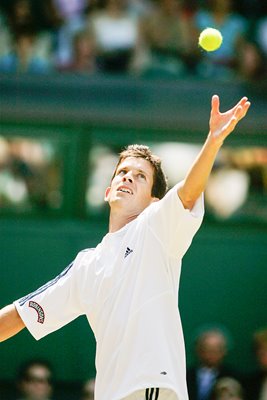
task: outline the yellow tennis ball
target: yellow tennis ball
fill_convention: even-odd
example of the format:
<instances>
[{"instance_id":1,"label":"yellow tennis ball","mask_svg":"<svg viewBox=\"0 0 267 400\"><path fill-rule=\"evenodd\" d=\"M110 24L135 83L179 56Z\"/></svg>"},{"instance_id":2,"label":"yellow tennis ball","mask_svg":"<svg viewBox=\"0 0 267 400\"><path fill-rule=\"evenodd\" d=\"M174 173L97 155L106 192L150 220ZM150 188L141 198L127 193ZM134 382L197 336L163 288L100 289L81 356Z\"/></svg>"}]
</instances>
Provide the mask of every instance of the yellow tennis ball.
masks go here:
<instances>
[{"instance_id":1,"label":"yellow tennis ball","mask_svg":"<svg viewBox=\"0 0 267 400\"><path fill-rule=\"evenodd\" d=\"M219 30L212 28L206 28L200 33L199 40L199 44L204 50L208 51L208 52L217 50L221 45L223 40L223 38Z\"/></svg>"}]
</instances>

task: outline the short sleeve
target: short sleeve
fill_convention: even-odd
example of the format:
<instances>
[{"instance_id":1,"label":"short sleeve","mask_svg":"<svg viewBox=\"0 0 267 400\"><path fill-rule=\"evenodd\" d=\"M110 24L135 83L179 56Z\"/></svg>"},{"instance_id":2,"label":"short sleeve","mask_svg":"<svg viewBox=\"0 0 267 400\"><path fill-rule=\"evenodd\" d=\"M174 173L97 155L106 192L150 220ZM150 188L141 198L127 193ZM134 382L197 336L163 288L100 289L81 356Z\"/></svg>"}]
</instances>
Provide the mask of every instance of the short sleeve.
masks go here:
<instances>
[{"instance_id":1,"label":"short sleeve","mask_svg":"<svg viewBox=\"0 0 267 400\"><path fill-rule=\"evenodd\" d=\"M55 278L44 285L35 291L14 302L15 307L30 333L38 340L52 332L57 330L73 320L83 313L81 302L79 298L79 292L77 289L77 277L79 269L80 253L74 261Z\"/></svg>"},{"instance_id":2,"label":"short sleeve","mask_svg":"<svg viewBox=\"0 0 267 400\"><path fill-rule=\"evenodd\" d=\"M204 206L203 193L197 200L192 210L185 209L177 193L177 191L182 184L182 182L180 182L167 193L163 199L151 205L148 210L147 216L148 220L148 224L153 233L165 248L167 253L171 256L182 258L190 245L194 236L198 230L202 222L204 214Z\"/></svg>"}]
</instances>

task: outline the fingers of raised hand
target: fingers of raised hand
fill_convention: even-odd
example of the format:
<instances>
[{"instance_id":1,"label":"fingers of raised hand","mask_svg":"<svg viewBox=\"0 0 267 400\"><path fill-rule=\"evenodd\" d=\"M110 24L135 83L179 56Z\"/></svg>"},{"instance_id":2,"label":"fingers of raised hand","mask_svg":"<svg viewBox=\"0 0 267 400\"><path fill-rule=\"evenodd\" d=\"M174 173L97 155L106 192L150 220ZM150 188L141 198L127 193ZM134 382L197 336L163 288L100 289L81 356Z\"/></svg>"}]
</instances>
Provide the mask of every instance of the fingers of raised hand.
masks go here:
<instances>
[{"instance_id":1,"label":"fingers of raised hand","mask_svg":"<svg viewBox=\"0 0 267 400\"><path fill-rule=\"evenodd\" d=\"M245 108L248 102L250 104L247 97L243 97L235 106L233 109L234 110L235 110L239 107L241 106L243 108L244 106Z\"/></svg>"},{"instance_id":2,"label":"fingers of raised hand","mask_svg":"<svg viewBox=\"0 0 267 400\"><path fill-rule=\"evenodd\" d=\"M250 102L246 100L248 99L247 98L243 98L235 108L234 113L232 117L229 122L227 129L228 130L231 132L235 127L238 122L245 116L250 106Z\"/></svg>"},{"instance_id":3,"label":"fingers of raised hand","mask_svg":"<svg viewBox=\"0 0 267 400\"><path fill-rule=\"evenodd\" d=\"M234 113L235 119L236 117L238 121L242 119L246 114L249 108L251 103L249 102L247 98L243 98L239 103L236 108Z\"/></svg>"}]
</instances>

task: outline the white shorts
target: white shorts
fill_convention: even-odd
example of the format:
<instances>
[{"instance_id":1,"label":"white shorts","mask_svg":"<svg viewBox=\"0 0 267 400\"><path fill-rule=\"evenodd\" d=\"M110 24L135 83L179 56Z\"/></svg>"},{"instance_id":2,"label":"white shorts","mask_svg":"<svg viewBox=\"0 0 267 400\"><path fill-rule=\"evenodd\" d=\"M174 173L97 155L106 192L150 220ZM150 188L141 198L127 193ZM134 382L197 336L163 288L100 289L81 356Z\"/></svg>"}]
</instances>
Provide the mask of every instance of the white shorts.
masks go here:
<instances>
[{"instance_id":1,"label":"white shorts","mask_svg":"<svg viewBox=\"0 0 267 400\"><path fill-rule=\"evenodd\" d=\"M172 390L161 388L162 389L151 388L149 389L140 390L136 392L135 392L124 398L121 400L178 400L177 396Z\"/></svg>"}]
</instances>

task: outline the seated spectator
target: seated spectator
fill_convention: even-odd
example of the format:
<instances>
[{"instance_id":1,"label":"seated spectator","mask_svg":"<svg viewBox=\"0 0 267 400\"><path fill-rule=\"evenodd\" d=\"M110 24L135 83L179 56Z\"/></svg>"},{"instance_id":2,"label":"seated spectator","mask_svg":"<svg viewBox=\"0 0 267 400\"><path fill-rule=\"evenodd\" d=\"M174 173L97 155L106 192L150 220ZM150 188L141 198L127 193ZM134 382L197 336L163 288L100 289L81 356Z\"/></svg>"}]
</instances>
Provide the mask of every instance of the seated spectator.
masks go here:
<instances>
[{"instance_id":1,"label":"seated spectator","mask_svg":"<svg viewBox=\"0 0 267 400\"><path fill-rule=\"evenodd\" d=\"M123 73L128 72L129 66L133 56L136 47L138 34L138 25L137 18L131 14L126 6L125 0L104 0L104 3L101 9L92 12L88 20L88 26L96 44L98 68L103 72L118 73Z\"/></svg>"},{"instance_id":2,"label":"seated spectator","mask_svg":"<svg viewBox=\"0 0 267 400\"><path fill-rule=\"evenodd\" d=\"M92 73L96 71L96 57L95 44L93 39L88 31L81 31L74 34L73 45L73 55L70 63L58 69L64 72L87 73Z\"/></svg>"},{"instance_id":3,"label":"seated spectator","mask_svg":"<svg viewBox=\"0 0 267 400\"><path fill-rule=\"evenodd\" d=\"M243 391L242 386L238 381L232 378L226 377L218 380L213 389L211 397L212 400L244 400L244 395Z\"/></svg>"},{"instance_id":4,"label":"seated spectator","mask_svg":"<svg viewBox=\"0 0 267 400\"><path fill-rule=\"evenodd\" d=\"M91 1L85 0L53 0L53 4L55 8L57 13L61 20L61 25L57 31L56 39L55 62L56 66L60 68L67 66L72 62L73 54L73 40L76 33L84 29L85 27L86 16L85 15L87 8Z\"/></svg>"},{"instance_id":5,"label":"seated spectator","mask_svg":"<svg viewBox=\"0 0 267 400\"><path fill-rule=\"evenodd\" d=\"M52 393L53 389L52 384L52 370L51 366L47 361L41 360L30 360L21 366L19 373L18 380L18 388L20 395L19 400L50 400Z\"/></svg>"},{"instance_id":6,"label":"seated spectator","mask_svg":"<svg viewBox=\"0 0 267 400\"><path fill-rule=\"evenodd\" d=\"M187 381L189 396L190 400L211 400L212 391L217 381L223 377L235 377L236 375L232 370L225 365L225 360L228 350L227 338L223 331L217 328L210 328L212 329L205 330L196 338L195 348L197 359L197 364L188 369L187 374Z\"/></svg>"},{"instance_id":7,"label":"seated spectator","mask_svg":"<svg viewBox=\"0 0 267 400\"><path fill-rule=\"evenodd\" d=\"M25 31L18 32L14 38L13 48L12 48L4 55L0 59L0 72L27 73L31 73L35 74L44 73L50 72L52 68L50 62L45 58L43 58L39 52L38 39L35 32L25 29Z\"/></svg>"},{"instance_id":8,"label":"seated spectator","mask_svg":"<svg viewBox=\"0 0 267 400\"><path fill-rule=\"evenodd\" d=\"M92 378L85 381L85 382L82 389L82 395L81 400L94 400L94 396L95 380L96 379Z\"/></svg>"},{"instance_id":9,"label":"seated spectator","mask_svg":"<svg viewBox=\"0 0 267 400\"><path fill-rule=\"evenodd\" d=\"M7 40L8 46L4 53L0 54L0 71L5 72L18 72L41 73L48 72L51 68L52 58L52 35L48 32L42 31L38 25L38 18L34 10L33 2L29 0L16 0L10 4L7 13Z\"/></svg>"},{"instance_id":10,"label":"seated spectator","mask_svg":"<svg viewBox=\"0 0 267 400\"><path fill-rule=\"evenodd\" d=\"M232 0L209 0L207 9L201 9L196 13L195 20L196 26L200 32L207 27L212 27L218 29L222 34L223 38L223 42L220 48L213 52L202 52L202 59L198 68L198 72L201 77L222 79L224 80L241 77L247 77L254 73L258 66L253 64L257 61L256 49L252 45L247 43L246 36L248 29L248 21L243 17L233 11ZM251 56L245 57L248 50Z\"/></svg>"},{"instance_id":11,"label":"seated spectator","mask_svg":"<svg viewBox=\"0 0 267 400\"><path fill-rule=\"evenodd\" d=\"M253 342L255 354L258 365L258 369L247 376L244 380L244 385L247 397L247 400L263 400L267 399L267 328L265 328L260 330L256 331L253 337Z\"/></svg>"},{"instance_id":12,"label":"seated spectator","mask_svg":"<svg viewBox=\"0 0 267 400\"><path fill-rule=\"evenodd\" d=\"M188 67L193 65L196 60L197 42L197 37L188 13L184 12L182 0L159 0L155 9L152 13L141 21L140 28L140 34L139 47L144 48L147 53L147 59L143 66L141 64L141 72L145 72L150 75L169 76L180 76L189 71Z\"/></svg>"}]
</instances>

